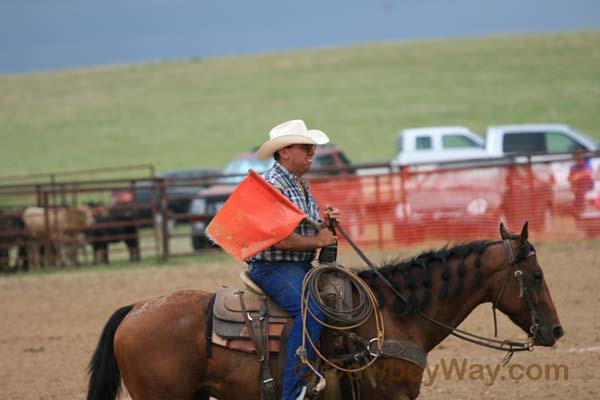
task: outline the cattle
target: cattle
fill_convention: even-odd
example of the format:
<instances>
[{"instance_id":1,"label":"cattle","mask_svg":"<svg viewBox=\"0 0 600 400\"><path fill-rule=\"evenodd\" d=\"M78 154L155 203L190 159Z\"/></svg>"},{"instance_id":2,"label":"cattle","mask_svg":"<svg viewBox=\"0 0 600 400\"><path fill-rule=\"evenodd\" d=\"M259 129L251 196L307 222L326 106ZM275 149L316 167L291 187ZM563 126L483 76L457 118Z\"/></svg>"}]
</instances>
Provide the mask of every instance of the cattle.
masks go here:
<instances>
[{"instance_id":1,"label":"cattle","mask_svg":"<svg viewBox=\"0 0 600 400\"><path fill-rule=\"evenodd\" d=\"M21 216L21 212L13 213L4 213L0 211L0 270L3 272L11 272L16 271L20 268L26 270L28 266L27 259L27 254L25 244L27 237L24 225ZM15 246L18 246L17 256L14 265L14 269L11 269L10 260L10 249Z\"/></svg>"},{"instance_id":2,"label":"cattle","mask_svg":"<svg viewBox=\"0 0 600 400\"><path fill-rule=\"evenodd\" d=\"M94 252L94 264L100 262L109 265L109 244L124 241L128 249L130 262L140 262L140 252L138 232L138 227L135 223L135 219L133 213L129 210L110 210L102 212L95 213L95 223L86 230L86 235L88 242L92 245Z\"/></svg>"},{"instance_id":3,"label":"cattle","mask_svg":"<svg viewBox=\"0 0 600 400\"><path fill-rule=\"evenodd\" d=\"M80 205L78 206L50 208L30 207L23 212L23 221L28 233L30 246L28 250L29 264L33 267L39 267L42 263L41 256L43 248L48 252L46 257L50 257L51 252L57 256L62 265L73 266L77 264L77 250L84 245L84 230L93 223L93 217L90 207ZM49 243L50 249L45 245Z\"/></svg>"}]
</instances>

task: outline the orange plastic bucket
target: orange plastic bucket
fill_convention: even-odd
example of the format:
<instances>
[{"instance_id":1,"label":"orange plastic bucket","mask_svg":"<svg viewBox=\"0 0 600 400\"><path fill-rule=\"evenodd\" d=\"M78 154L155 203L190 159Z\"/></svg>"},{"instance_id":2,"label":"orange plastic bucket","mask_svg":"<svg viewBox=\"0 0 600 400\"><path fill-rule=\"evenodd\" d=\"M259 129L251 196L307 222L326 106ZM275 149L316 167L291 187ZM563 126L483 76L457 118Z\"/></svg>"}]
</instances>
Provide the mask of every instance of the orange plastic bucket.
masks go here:
<instances>
[{"instance_id":1,"label":"orange plastic bucket","mask_svg":"<svg viewBox=\"0 0 600 400\"><path fill-rule=\"evenodd\" d=\"M206 230L209 237L222 248L239 261L243 261L289 236L305 217L304 213L299 209L287 198L254 171L250 170L248 175L238 186L212 220Z\"/></svg>"}]
</instances>

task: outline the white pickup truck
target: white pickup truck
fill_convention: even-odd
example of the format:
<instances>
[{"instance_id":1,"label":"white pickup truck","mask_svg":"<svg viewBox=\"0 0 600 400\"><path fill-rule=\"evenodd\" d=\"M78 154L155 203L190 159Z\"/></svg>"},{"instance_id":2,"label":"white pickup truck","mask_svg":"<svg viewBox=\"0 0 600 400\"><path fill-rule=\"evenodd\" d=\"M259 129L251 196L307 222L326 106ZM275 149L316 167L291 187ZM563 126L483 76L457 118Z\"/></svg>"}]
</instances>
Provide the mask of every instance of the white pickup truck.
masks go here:
<instances>
[{"instance_id":1,"label":"white pickup truck","mask_svg":"<svg viewBox=\"0 0 600 400\"><path fill-rule=\"evenodd\" d=\"M485 148L485 141L479 136L467 128L462 126L433 126L435 127L412 128L405 129L400 132L397 139L397 156L394 162L402 165L419 164L435 164L449 161L488 158L489 156Z\"/></svg>"},{"instance_id":2,"label":"white pickup truck","mask_svg":"<svg viewBox=\"0 0 600 400\"><path fill-rule=\"evenodd\" d=\"M491 126L487 128L485 140L464 126L447 126L403 129L399 134L397 143L398 153L394 165L413 165L422 168L430 168L446 162L461 160L471 161L475 159L491 160L512 154L535 154L530 156L532 161L548 161L554 180L553 191L554 206L559 208L570 203L573 197L569 189L568 175L571 164L571 154L577 147L592 152L599 150L598 142L588 136L564 124L520 124ZM597 171L600 164L600 157L590 159L593 170ZM517 162L522 158L516 157Z\"/></svg>"},{"instance_id":3,"label":"white pickup truck","mask_svg":"<svg viewBox=\"0 0 600 400\"><path fill-rule=\"evenodd\" d=\"M598 143L593 139L567 125L559 124L527 124L525 125L511 125L491 126L487 128L486 137L486 151L493 157L499 157L514 153L551 153L538 156L540 160L545 160L549 161L571 159L566 153L571 153L577 148L581 148L587 151L598 151Z\"/></svg>"},{"instance_id":4,"label":"white pickup truck","mask_svg":"<svg viewBox=\"0 0 600 400\"><path fill-rule=\"evenodd\" d=\"M450 161L495 158L517 153L555 153L536 156L532 160L552 161L570 159L569 153L579 147L589 151L598 151L598 143L586 135L573 129L567 125L557 124L522 124L515 125L490 126L487 130L485 140L464 126L442 126L404 129L399 133L397 141L397 156L394 162L401 165L418 164L436 164Z\"/></svg>"}]
</instances>

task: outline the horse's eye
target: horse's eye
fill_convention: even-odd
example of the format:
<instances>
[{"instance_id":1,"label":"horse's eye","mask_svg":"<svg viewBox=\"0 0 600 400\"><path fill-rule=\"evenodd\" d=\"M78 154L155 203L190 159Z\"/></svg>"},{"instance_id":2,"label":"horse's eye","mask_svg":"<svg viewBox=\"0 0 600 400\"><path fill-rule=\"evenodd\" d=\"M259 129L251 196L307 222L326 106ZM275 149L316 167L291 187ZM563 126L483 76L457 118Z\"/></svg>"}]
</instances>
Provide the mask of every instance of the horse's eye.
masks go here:
<instances>
[{"instance_id":1,"label":"horse's eye","mask_svg":"<svg viewBox=\"0 0 600 400\"><path fill-rule=\"evenodd\" d=\"M534 274L533 275L534 279L538 280L542 280L543 278L543 273L540 271L536 271L532 273Z\"/></svg>"}]
</instances>

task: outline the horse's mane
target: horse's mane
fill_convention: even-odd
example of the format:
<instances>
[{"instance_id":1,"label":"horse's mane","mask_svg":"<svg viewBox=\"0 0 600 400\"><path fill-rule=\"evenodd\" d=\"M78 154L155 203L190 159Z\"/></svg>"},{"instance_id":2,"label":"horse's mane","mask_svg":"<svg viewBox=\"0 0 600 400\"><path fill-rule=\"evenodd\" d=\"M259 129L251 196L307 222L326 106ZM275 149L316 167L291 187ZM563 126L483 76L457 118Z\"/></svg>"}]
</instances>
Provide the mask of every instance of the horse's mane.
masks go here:
<instances>
[{"instance_id":1,"label":"horse's mane","mask_svg":"<svg viewBox=\"0 0 600 400\"><path fill-rule=\"evenodd\" d=\"M461 291L467 270L465 266L465 259L471 254L475 254L474 267L474 286L479 285L481 276L481 256L485 251L489 242L485 241L475 241L426 251L412 258L403 260L394 259L386 263L378 269L397 290L405 294L408 304L398 297L392 307L402 315L408 315L420 310L424 310L431 298L429 291L432 281L432 274L438 270L442 283L437 293L437 300L443 300L450 296L455 296ZM376 291L380 307L386 305L381 290L382 282L376 278L376 274L371 270L363 270L357 275ZM454 273L450 268L449 261L454 259L458 260L459 264ZM425 288L420 299L417 298L416 289ZM413 270L421 271L418 275L413 273ZM398 279L399 274L403 279Z\"/></svg>"}]
</instances>

